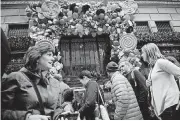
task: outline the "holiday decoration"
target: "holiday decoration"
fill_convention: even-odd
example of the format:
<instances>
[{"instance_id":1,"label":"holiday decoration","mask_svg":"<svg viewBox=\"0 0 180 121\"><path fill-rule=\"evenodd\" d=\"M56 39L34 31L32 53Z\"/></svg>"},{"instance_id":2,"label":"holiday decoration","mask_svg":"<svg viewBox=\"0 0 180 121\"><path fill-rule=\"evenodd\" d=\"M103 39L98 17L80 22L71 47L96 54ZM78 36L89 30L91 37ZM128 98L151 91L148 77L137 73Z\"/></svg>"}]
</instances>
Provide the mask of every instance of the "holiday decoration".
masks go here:
<instances>
[{"instance_id":1,"label":"holiday decoration","mask_svg":"<svg viewBox=\"0 0 180 121\"><path fill-rule=\"evenodd\" d=\"M128 0L124 1L121 5L123 10L124 10L125 14L134 14L136 11L138 7L137 3L133 0Z\"/></svg>"},{"instance_id":2,"label":"holiday decoration","mask_svg":"<svg viewBox=\"0 0 180 121\"><path fill-rule=\"evenodd\" d=\"M133 32L133 29L134 25L132 18L132 14L130 17L130 11L126 12L128 8L129 9L131 10L131 14L135 12L137 8L136 4L137 3L131 0L131 2L127 1L123 2L94 2L96 1L91 2L77 3L72 3L65 1L60 2L56 2L48 0L42 3L30 5L26 8L26 12L28 17L29 17L30 31L30 37L36 40L46 39L53 40L59 36L78 35L82 37L85 35L92 35L92 37L96 37L97 35L108 34L109 34L111 40L113 41L118 40L119 35L125 32L129 33ZM130 27L130 30L127 28ZM133 24L128 24L131 23Z\"/></svg>"},{"instance_id":3,"label":"holiday decoration","mask_svg":"<svg viewBox=\"0 0 180 121\"><path fill-rule=\"evenodd\" d=\"M136 48L137 44L137 39L135 35L130 33L131 34L123 34L120 38L120 44L121 48L128 50L132 50Z\"/></svg>"}]
</instances>

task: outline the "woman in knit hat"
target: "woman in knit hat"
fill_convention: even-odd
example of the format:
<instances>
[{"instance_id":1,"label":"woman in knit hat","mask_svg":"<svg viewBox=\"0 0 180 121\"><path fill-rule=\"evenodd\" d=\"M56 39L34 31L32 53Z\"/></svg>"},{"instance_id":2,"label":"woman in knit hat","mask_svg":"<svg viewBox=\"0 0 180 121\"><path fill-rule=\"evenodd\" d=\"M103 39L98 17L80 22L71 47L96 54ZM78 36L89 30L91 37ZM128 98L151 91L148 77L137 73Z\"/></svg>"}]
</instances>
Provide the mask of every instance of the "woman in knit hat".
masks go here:
<instances>
[{"instance_id":1,"label":"woman in knit hat","mask_svg":"<svg viewBox=\"0 0 180 121\"><path fill-rule=\"evenodd\" d=\"M34 46L30 47L27 51L24 57L25 61L25 64L23 68L16 72L12 72L2 84L2 93L1 91L2 97L2 119L9 120L43 120L54 119L56 115L57 114L61 113L61 111L58 107L59 90L59 83L56 79L52 78L48 72L48 70L52 68L52 65L54 60L53 56L54 48L53 44L50 41L44 40L39 42ZM53 110L56 109L56 111Z\"/></svg>"}]
</instances>

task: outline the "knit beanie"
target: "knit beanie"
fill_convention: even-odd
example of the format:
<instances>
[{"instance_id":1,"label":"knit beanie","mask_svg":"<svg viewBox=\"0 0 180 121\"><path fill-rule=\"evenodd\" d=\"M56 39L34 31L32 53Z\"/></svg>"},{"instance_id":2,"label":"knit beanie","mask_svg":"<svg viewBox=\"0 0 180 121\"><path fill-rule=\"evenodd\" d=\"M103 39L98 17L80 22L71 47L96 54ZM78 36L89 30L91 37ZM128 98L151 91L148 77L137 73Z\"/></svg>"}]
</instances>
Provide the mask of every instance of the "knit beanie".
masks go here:
<instances>
[{"instance_id":1,"label":"knit beanie","mask_svg":"<svg viewBox=\"0 0 180 121\"><path fill-rule=\"evenodd\" d=\"M39 48L40 51L48 50L52 50L50 51L55 52L55 47L51 41L47 40L39 40L41 41L37 41L35 45L35 46Z\"/></svg>"},{"instance_id":2,"label":"knit beanie","mask_svg":"<svg viewBox=\"0 0 180 121\"><path fill-rule=\"evenodd\" d=\"M43 40L36 42L35 46L29 47L29 48L24 56L25 66L27 68L34 70L36 67L37 60L45 53L49 51L54 52L55 50L54 46L50 41L46 40Z\"/></svg>"},{"instance_id":3,"label":"knit beanie","mask_svg":"<svg viewBox=\"0 0 180 121\"><path fill-rule=\"evenodd\" d=\"M85 76L89 78L92 78L92 76L91 72L87 70L83 70L79 75L79 78L82 79L83 79L83 76Z\"/></svg>"},{"instance_id":4,"label":"knit beanie","mask_svg":"<svg viewBox=\"0 0 180 121\"><path fill-rule=\"evenodd\" d=\"M108 63L106 67L106 71L109 72L114 72L118 70L118 65L114 62L112 61Z\"/></svg>"}]
</instances>

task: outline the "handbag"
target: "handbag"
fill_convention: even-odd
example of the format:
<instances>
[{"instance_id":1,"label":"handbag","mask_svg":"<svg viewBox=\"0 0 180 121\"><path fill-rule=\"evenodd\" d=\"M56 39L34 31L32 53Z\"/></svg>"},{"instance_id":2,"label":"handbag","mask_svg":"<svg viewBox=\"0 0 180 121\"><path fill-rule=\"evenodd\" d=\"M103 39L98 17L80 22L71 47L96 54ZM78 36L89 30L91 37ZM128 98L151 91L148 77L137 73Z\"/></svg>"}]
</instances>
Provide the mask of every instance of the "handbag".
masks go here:
<instances>
[{"instance_id":1,"label":"handbag","mask_svg":"<svg viewBox=\"0 0 180 121\"><path fill-rule=\"evenodd\" d=\"M99 87L98 86L98 91L100 98L102 102L102 104L98 104L99 106L100 116L102 119L103 120L110 120L109 115L107 111L107 108L105 107L105 103L101 94Z\"/></svg>"}]
</instances>

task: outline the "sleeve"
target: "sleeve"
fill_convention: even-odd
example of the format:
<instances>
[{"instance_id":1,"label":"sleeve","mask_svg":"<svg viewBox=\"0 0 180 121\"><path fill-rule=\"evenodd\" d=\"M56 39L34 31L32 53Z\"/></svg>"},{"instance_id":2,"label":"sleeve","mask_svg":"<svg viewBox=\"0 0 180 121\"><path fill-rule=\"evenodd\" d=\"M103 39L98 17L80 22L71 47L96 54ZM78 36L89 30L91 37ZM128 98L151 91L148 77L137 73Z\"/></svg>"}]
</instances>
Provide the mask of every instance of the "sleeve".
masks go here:
<instances>
[{"instance_id":1,"label":"sleeve","mask_svg":"<svg viewBox=\"0 0 180 121\"><path fill-rule=\"evenodd\" d=\"M135 70L134 73L136 82L137 82L139 93L139 98L136 98L141 102L143 102L147 99L148 89L146 85L146 79L145 78L139 71Z\"/></svg>"},{"instance_id":2,"label":"sleeve","mask_svg":"<svg viewBox=\"0 0 180 121\"><path fill-rule=\"evenodd\" d=\"M32 111L15 110L13 110L15 98L18 88L19 88L17 80L12 78L8 78L2 82L1 100L2 108L2 114L1 112L2 119L7 120L24 120L26 118L26 114L28 113L32 113Z\"/></svg>"},{"instance_id":3,"label":"sleeve","mask_svg":"<svg viewBox=\"0 0 180 121\"><path fill-rule=\"evenodd\" d=\"M146 84L146 79L139 71L135 70L134 73L135 79L139 85L139 87L143 89L144 91L148 91Z\"/></svg>"},{"instance_id":4,"label":"sleeve","mask_svg":"<svg viewBox=\"0 0 180 121\"><path fill-rule=\"evenodd\" d=\"M90 83L90 84L87 89L87 93L86 91L87 95L85 102L79 110L79 111L82 116L84 112L87 112L85 111L93 105L91 104L95 104L97 96L97 92L98 92L97 88L97 84L95 83Z\"/></svg>"},{"instance_id":5,"label":"sleeve","mask_svg":"<svg viewBox=\"0 0 180 121\"><path fill-rule=\"evenodd\" d=\"M114 117L115 120L122 120L124 116L125 114L126 116L127 109L129 104L128 101L129 101L128 98L128 89L125 83L121 83L118 79L115 84L113 84L114 89L113 90L114 93L116 98L117 99L115 103L116 107Z\"/></svg>"},{"instance_id":6,"label":"sleeve","mask_svg":"<svg viewBox=\"0 0 180 121\"><path fill-rule=\"evenodd\" d=\"M166 72L171 74L177 77L180 77L180 67L177 66L171 62L167 60L163 59L159 59L157 62L157 63L162 70L166 71Z\"/></svg>"}]
</instances>

